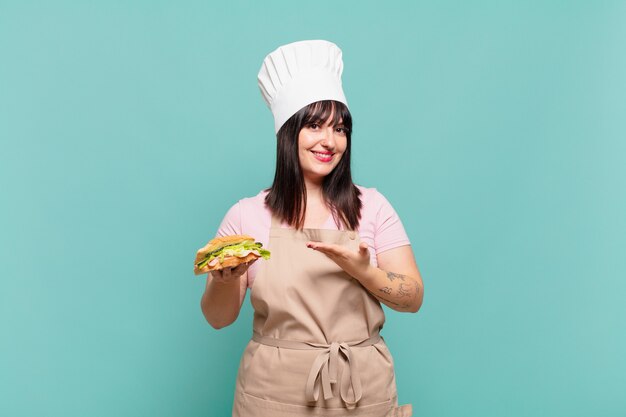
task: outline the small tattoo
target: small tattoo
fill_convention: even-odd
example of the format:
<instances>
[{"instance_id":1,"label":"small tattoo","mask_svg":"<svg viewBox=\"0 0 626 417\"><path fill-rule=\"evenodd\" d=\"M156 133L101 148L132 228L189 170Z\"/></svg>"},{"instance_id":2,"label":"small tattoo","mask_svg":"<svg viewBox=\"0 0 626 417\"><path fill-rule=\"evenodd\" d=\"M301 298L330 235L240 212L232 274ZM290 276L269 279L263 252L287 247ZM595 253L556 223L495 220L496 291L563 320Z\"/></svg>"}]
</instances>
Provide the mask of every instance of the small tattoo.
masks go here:
<instances>
[{"instance_id":1,"label":"small tattoo","mask_svg":"<svg viewBox=\"0 0 626 417\"><path fill-rule=\"evenodd\" d=\"M392 281L396 279L400 279L400 280L404 281L405 276L403 275L391 272L387 272L387 276L390 281Z\"/></svg>"},{"instance_id":2,"label":"small tattoo","mask_svg":"<svg viewBox=\"0 0 626 417\"><path fill-rule=\"evenodd\" d=\"M390 272L386 272L388 279L392 282L398 278L400 281L397 286L387 286L379 289L379 292L389 295L393 299L389 299L379 294L374 295L376 299L399 311L408 311L412 309L412 304L419 298L420 288L418 282L414 279L406 275Z\"/></svg>"},{"instance_id":3,"label":"small tattoo","mask_svg":"<svg viewBox=\"0 0 626 417\"><path fill-rule=\"evenodd\" d=\"M398 295L401 297L406 297L411 295L411 292L406 289L404 283L400 283L400 285L398 289Z\"/></svg>"}]
</instances>

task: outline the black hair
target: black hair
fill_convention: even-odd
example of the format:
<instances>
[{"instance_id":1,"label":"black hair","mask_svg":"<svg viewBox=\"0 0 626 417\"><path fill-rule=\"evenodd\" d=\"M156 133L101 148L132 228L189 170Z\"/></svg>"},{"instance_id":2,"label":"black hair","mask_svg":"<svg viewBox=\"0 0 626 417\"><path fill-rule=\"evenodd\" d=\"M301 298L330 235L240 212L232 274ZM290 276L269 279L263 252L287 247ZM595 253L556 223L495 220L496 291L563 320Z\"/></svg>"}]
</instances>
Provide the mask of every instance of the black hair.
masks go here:
<instances>
[{"instance_id":1,"label":"black hair","mask_svg":"<svg viewBox=\"0 0 626 417\"><path fill-rule=\"evenodd\" d=\"M283 221L299 230L303 228L306 209L306 190L303 173L300 166L298 148L298 137L302 128L313 123L323 125L333 113L330 125L335 126L341 121L343 126L346 130L347 146L337 166L323 179L322 194L324 201L328 206L338 227L342 223L349 230L357 230L361 216L362 203L360 199L361 193L352 181L350 165L351 149L352 117L346 105L340 102L332 100L324 100L309 104L301 109L287 120L277 133L277 152L275 176L272 186L265 191L269 191L265 198L265 202L273 214Z\"/></svg>"}]
</instances>

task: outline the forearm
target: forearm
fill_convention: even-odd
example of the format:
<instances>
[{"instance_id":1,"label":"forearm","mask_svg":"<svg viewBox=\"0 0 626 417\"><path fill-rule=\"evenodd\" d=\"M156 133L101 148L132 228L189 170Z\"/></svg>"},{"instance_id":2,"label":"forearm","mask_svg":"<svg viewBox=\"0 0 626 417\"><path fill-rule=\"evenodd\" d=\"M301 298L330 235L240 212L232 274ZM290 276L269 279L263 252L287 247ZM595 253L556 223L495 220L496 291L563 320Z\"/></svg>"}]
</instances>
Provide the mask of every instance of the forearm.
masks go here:
<instances>
[{"instance_id":1,"label":"forearm","mask_svg":"<svg viewBox=\"0 0 626 417\"><path fill-rule=\"evenodd\" d=\"M423 295L423 285L422 280L418 277L413 277L392 272L388 272L371 265L362 275L357 278L364 287L381 302L394 310L406 312L417 312L422 305Z\"/></svg>"},{"instance_id":2,"label":"forearm","mask_svg":"<svg viewBox=\"0 0 626 417\"><path fill-rule=\"evenodd\" d=\"M201 299L201 308L204 316L208 323L214 328L219 329L227 326L234 322L238 316L241 306L240 283L239 279L226 283L218 282L210 277L208 277L207 285L204 293Z\"/></svg>"}]
</instances>

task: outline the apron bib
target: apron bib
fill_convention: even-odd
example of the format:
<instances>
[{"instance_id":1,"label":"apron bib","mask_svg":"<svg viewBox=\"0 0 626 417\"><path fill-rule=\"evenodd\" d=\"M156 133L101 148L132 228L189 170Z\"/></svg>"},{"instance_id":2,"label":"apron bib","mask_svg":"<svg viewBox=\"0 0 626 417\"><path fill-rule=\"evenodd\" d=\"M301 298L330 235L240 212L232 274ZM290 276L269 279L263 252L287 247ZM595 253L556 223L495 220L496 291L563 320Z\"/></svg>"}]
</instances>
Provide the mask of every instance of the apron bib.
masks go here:
<instances>
[{"instance_id":1,"label":"apron bib","mask_svg":"<svg viewBox=\"0 0 626 417\"><path fill-rule=\"evenodd\" d=\"M260 266L251 290L251 301L254 308L253 335L242 356L237 377L233 411L233 417L356 416L379 417L408 417L412 415L411 405L398 406L392 355L379 334L385 319L380 303L358 282L324 254L305 247L308 240L341 245L357 252L360 241L355 231L320 229L307 229L299 230L282 228L279 220L273 216L267 248L271 251L271 258Z\"/></svg>"}]
</instances>

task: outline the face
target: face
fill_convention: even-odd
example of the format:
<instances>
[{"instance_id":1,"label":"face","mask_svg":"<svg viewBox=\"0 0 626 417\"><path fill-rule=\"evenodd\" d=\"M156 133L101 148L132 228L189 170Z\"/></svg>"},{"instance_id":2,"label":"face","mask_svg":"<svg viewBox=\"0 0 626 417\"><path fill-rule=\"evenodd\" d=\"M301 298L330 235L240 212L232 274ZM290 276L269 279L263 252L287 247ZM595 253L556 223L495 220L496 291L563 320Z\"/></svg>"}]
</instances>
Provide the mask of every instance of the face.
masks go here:
<instances>
[{"instance_id":1,"label":"face","mask_svg":"<svg viewBox=\"0 0 626 417\"><path fill-rule=\"evenodd\" d=\"M347 137L346 130L341 121L336 126L329 126L333 116L332 113L324 124L311 124L303 127L298 135L300 165L305 179L316 183L320 183L326 175L330 174L338 164L347 146Z\"/></svg>"}]
</instances>

